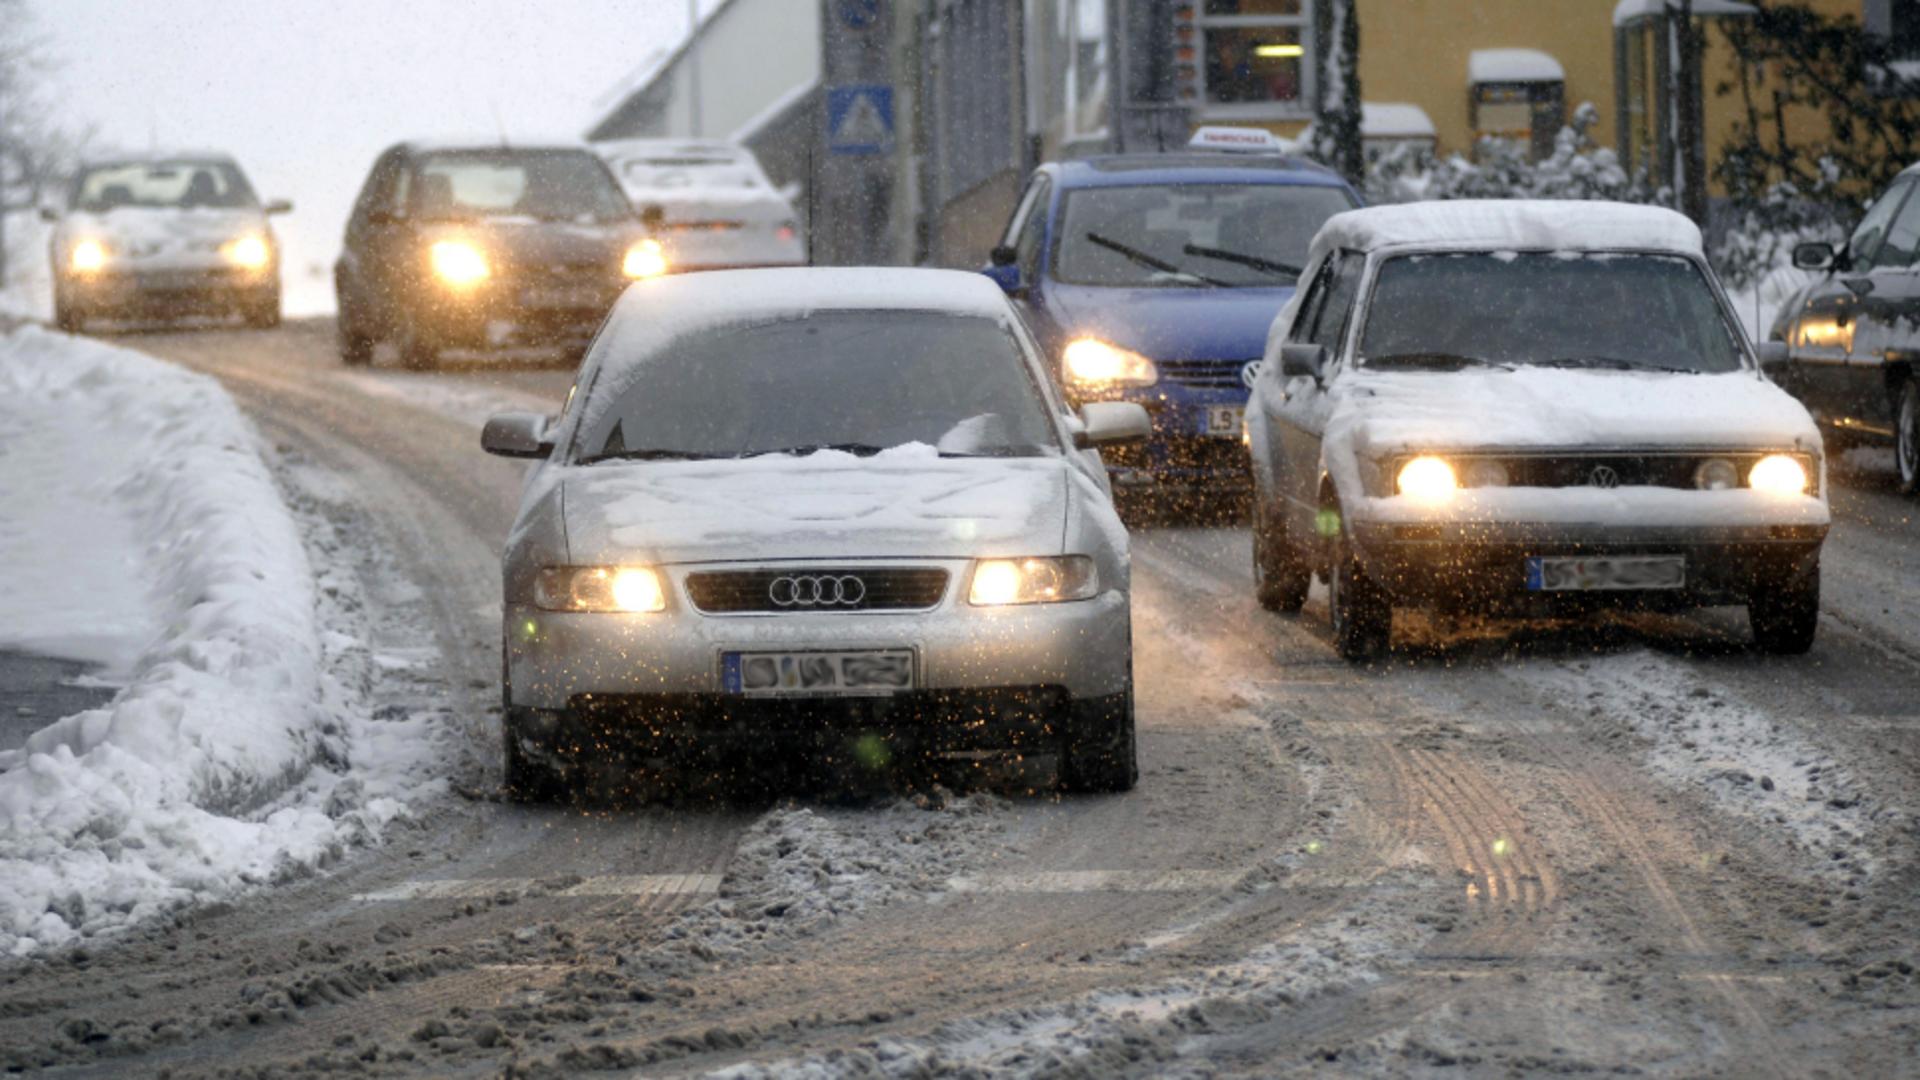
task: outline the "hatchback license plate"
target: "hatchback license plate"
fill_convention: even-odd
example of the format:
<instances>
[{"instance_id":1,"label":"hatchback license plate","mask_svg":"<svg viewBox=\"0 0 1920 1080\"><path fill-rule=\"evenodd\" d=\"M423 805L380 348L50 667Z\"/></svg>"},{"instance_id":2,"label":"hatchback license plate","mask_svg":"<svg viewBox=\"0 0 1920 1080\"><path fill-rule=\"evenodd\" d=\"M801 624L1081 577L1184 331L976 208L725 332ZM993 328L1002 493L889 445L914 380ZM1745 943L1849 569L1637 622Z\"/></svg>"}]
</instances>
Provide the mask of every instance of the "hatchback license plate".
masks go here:
<instances>
[{"instance_id":1,"label":"hatchback license plate","mask_svg":"<svg viewBox=\"0 0 1920 1080\"><path fill-rule=\"evenodd\" d=\"M524 303L531 307L542 308L592 308L605 304L605 291L597 287L585 286L537 286L527 288L523 294Z\"/></svg>"},{"instance_id":2,"label":"hatchback license plate","mask_svg":"<svg viewBox=\"0 0 1920 1080\"><path fill-rule=\"evenodd\" d=\"M1206 432L1209 436L1224 438L1240 438L1243 432L1245 411L1244 407L1236 406L1211 406L1207 408L1206 421Z\"/></svg>"},{"instance_id":3,"label":"hatchback license plate","mask_svg":"<svg viewBox=\"0 0 1920 1080\"><path fill-rule=\"evenodd\" d=\"M790 652L723 652L722 677L724 693L751 697L792 695L857 696L883 695L912 689L914 682L914 652L910 649Z\"/></svg>"},{"instance_id":4,"label":"hatchback license plate","mask_svg":"<svg viewBox=\"0 0 1920 1080\"><path fill-rule=\"evenodd\" d=\"M1528 590L1541 591L1647 590L1683 588L1687 582L1684 556L1614 556L1585 558L1573 557L1529 557L1526 561Z\"/></svg>"}]
</instances>

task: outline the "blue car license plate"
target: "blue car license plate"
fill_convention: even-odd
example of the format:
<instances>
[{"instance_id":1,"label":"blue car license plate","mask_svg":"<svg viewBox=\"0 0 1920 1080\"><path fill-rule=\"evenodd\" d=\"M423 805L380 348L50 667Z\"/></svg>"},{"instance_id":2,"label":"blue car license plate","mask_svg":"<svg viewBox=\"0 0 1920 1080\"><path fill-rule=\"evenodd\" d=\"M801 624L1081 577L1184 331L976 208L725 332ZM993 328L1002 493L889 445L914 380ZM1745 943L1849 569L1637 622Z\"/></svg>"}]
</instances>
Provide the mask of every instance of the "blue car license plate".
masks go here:
<instances>
[{"instance_id":1,"label":"blue car license plate","mask_svg":"<svg viewBox=\"0 0 1920 1080\"><path fill-rule=\"evenodd\" d=\"M726 694L752 697L794 695L833 696L863 696L886 695L914 688L914 651L909 649L845 651L731 652L722 653L722 690Z\"/></svg>"},{"instance_id":2,"label":"blue car license plate","mask_svg":"<svg viewBox=\"0 0 1920 1080\"><path fill-rule=\"evenodd\" d=\"M1685 557L1681 556L1604 556L1600 557L1530 557L1526 559L1527 588L1532 591L1591 591L1676 589L1685 587L1686 577Z\"/></svg>"}]
</instances>

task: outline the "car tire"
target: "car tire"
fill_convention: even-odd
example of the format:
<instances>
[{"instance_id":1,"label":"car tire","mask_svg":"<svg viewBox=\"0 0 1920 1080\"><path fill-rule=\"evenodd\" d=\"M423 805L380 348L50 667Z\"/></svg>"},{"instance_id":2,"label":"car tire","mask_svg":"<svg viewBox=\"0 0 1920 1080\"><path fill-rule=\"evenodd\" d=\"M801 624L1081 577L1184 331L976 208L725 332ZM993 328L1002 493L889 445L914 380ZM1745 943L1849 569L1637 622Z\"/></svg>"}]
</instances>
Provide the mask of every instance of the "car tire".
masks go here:
<instances>
[{"instance_id":1,"label":"car tire","mask_svg":"<svg viewBox=\"0 0 1920 1080\"><path fill-rule=\"evenodd\" d=\"M1072 703L1067 741L1061 752L1059 764L1059 782L1063 790L1074 793L1105 794L1126 792L1134 788L1138 780L1137 740L1130 663L1128 674L1129 689L1119 694Z\"/></svg>"},{"instance_id":2,"label":"car tire","mask_svg":"<svg viewBox=\"0 0 1920 1080\"><path fill-rule=\"evenodd\" d=\"M1820 590L1819 564L1816 556L1809 565L1773 580L1759 584L1748 600L1749 619L1756 646L1764 652L1775 655L1801 655L1810 651L1817 632Z\"/></svg>"},{"instance_id":3,"label":"car tire","mask_svg":"<svg viewBox=\"0 0 1920 1080\"><path fill-rule=\"evenodd\" d=\"M403 331L398 347L399 354L403 367L415 371L428 371L439 367L440 349L432 339L410 326Z\"/></svg>"},{"instance_id":4,"label":"car tire","mask_svg":"<svg viewBox=\"0 0 1920 1080\"><path fill-rule=\"evenodd\" d=\"M522 742L529 737L519 729L523 726L517 721L503 650L502 672L503 792L509 800L522 803L550 803L562 800L569 793L564 776L556 769L528 754Z\"/></svg>"},{"instance_id":5,"label":"car tire","mask_svg":"<svg viewBox=\"0 0 1920 1080\"><path fill-rule=\"evenodd\" d=\"M84 328L86 319L85 311L72 302L56 295L54 303L54 324L58 330L71 334L80 334Z\"/></svg>"},{"instance_id":6,"label":"car tire","mask_svg":"<svg viewBox=\"0 0 1920 1080\"><path fill-rule=\"evenodd\" d=\"M1373 661L1388 652L1391 642L1392 607L1389 595L1366 574L1343 530L1338 539L1329 572L1329 608L1335 647L1341 657L1352 662Z\"/></svg>"},{"instance_id":7,"label":"car tire","mask_svg":"<svg viewBox=\"0 0 1920 1080\"><path fill-rule=\"evenodd\" d=\"M276 292L269 297L256 301L247 302L243 307L242 316L247 326L254 329L273 329L278 327L282 320L280 295Z\"/></svg>"},{"instance_id":8,"label":"car tire","mask_svg":"<svg viewBox=\"0 0 1920 1080\"><path fill-rule=\"evenodd\" d=\"M1896 406L1896 441L1895 454L1899 472L1899 488L1905 494L1920 492L1920 377L1909 377L1902 383Z\"/></svg>"},{"instance_id":9,"label":"car tire","mask_svg":"<svg viewBox=\"0 0 1920 1080\"><path fill-rule=\"evenodd\" d=\"M1251 511L1252 551L1256 598L1265 610L1282 613L1297 613L1303 607L1309 592L1312 576L1311 570L1289 539L1284 521L1276 525L1263 497L1256 493Z\"/></svg>"}]
</instances>

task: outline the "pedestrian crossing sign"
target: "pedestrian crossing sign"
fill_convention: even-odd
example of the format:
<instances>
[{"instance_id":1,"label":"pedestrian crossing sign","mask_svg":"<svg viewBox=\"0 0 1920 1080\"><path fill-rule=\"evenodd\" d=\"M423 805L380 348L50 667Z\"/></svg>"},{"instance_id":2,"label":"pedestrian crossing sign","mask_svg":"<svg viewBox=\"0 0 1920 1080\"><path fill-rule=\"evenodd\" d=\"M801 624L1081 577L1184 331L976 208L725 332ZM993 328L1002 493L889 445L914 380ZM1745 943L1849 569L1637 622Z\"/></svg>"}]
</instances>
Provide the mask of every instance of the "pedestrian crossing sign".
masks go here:
<instances>
[{"instance_id":1,"label":"pedestrian crossing sign","mask_svg":"<svg viewBox=\"0 0 1920 1080\"><path fill-rule=\"evenodd\" d=\"M857 84L829 88L827 96L827 149L833 154L884 154L892 149L894 131L893 87L882 84Z\"/></svg>"}]
</instances>

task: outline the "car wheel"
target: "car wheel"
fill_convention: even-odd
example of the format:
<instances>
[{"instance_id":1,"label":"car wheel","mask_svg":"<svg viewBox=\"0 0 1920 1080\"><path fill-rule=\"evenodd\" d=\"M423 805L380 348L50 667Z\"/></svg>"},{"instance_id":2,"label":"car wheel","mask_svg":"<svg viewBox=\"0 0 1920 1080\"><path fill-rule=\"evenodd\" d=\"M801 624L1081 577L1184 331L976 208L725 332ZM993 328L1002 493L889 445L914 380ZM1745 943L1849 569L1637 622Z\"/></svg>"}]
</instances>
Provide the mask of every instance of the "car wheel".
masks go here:
<instances>
[{"instance_id":1,"label":"car wheel","mask_svg":"<svg viewBox=\"0 0 1920 1080\"><path fill-rule=\"evenodd\" d=\"M1256 493L1252 509L1252 550L1256 597L1263 608L1273 612L1296 613L1303 607L1310 588L1311 570L1300 556L1288 537L1284 523L1274 524L1265 499Z\"/></svg>"},{"instance_id":2,"label":"car wheel","mask_svg":"<svg viewBox=\"0 0 1920 1080\"><path fill-rule=\"evenodd\" d=\"M337 316L336 326L339 352L343 363L347 366L365 366L372 363L376 341L360 329L360 319L343 305Z\"/></svg>"},{"instance_id":3,"label":"car wheel","mask_svg":"<svg viewBox=\"0 0 1920 1080\"><path fill-rule=\"evenodd\" d=\"M1068 741L1060 754L1059 781L1065 791L1080 793L1118 793L1131 790L1138 781L1137 741L1130 664L1128 673L1129 689L1123 693L1072 704Z\"/></svg>"},{"instance_id":4,"label":"car wheel","mask_svg":"<svg viewBox=\"0 0 1920 1080\"><path fill-rule=\"evenodd\" d=\"M1329 607L1336 650L1343 659L1356 662L1372 660L1386 653L1390 649L1392 611L1390 599L1384 590L1364 572L1343 530L1337 541L1329 575Z\"/></svg>"},{"instance_id":5,"label":"car wheel","mask_svg":"<svg viewBox=\"0 0 1920 1080\"><path fill-rule=\"evenodd\" d=\"M86 317L84 311L74 303L56 295L54 306L54 322L57 329L70 334L79 334L84 328Z\"/></svg>"},{"instance_id":6,"label":"car wheel","mask_svg":"<svg viewBox=\"0 0 1920 1080\"><path fill-rule=\"evenodd\" d=\"M529 736L520 731L515 715L503 651L502 670L503 790L511 801L526 803L549 803L559 801L569 793L562 773L528 753L523 743Z\"/></svg>"},{"instance_id":7,"label":"car wheel","mask_svg":"<svg viewBox=\"0 0 1920 1080\"><path fill-rule=\"evenodd\" d=\"M243 318L248 326L255 329L273 329L281 324L281 301L277 292L268 297L247 303L242 310Z\"/></svg>"},{"instance_id":8,"label":"car wheel","mask_svg":"<svg viewBox=\"0 0 1920 1080\"><path fill-rule=\"evenodd\" d=\"M436 341L417 327L410 316L402 329L398 349L403 366L411 370L422 371L434 369L438 366L440 350Z\"/></svg>"},{"instance_id":9,"label":"car wheel","mask_svg":"<svg viewBox=\"0 0 1920 1080\"><path fill-rule=\"evenodd\" d=\"M1898 465L1900 490L1910 495L1920 491L1920 377L1910 377L1903 382L1896 411L1896 457Z\"/></svg>"},{"instance_id":10,"label":"car wheel","mask_svg":"<svg viewBox=\"0 0 1920 1080\"><path fill-rule=\"evenodd\" d=\"M1756 646L1765 652L1776 655L1801 655L1810 650L1817 632L1820 588L1819 567L1817 557L1809 567L1757 585L1748 602L1749 619Z\"/></svg>"}]
</instances>

